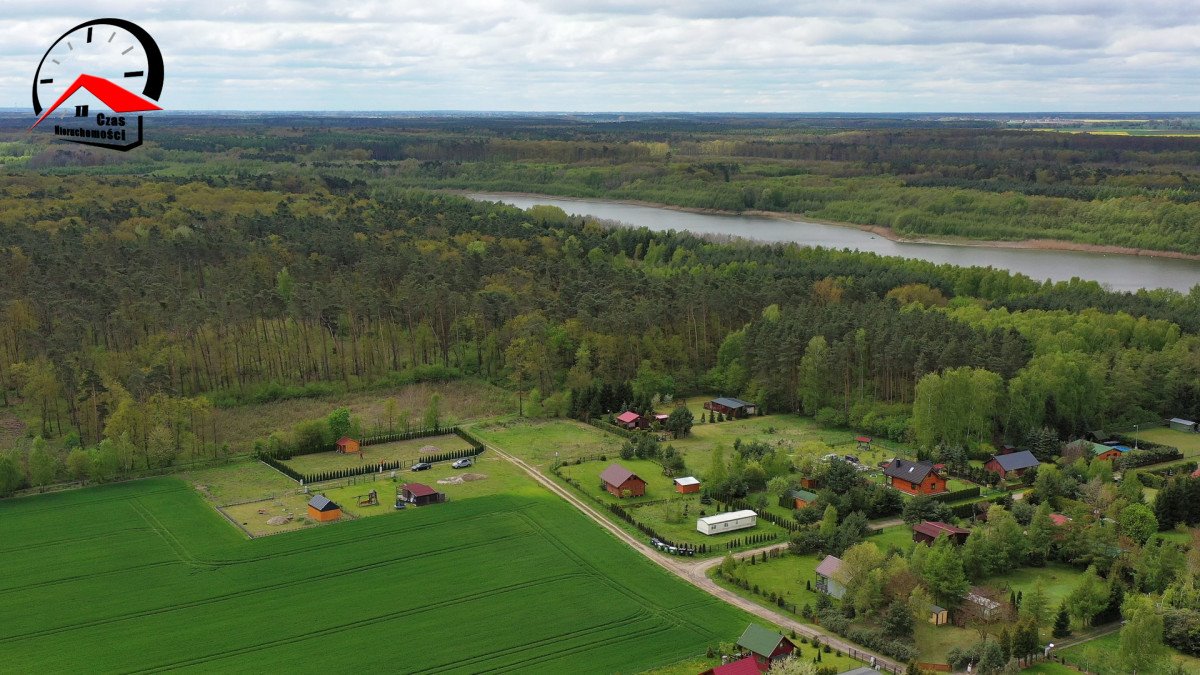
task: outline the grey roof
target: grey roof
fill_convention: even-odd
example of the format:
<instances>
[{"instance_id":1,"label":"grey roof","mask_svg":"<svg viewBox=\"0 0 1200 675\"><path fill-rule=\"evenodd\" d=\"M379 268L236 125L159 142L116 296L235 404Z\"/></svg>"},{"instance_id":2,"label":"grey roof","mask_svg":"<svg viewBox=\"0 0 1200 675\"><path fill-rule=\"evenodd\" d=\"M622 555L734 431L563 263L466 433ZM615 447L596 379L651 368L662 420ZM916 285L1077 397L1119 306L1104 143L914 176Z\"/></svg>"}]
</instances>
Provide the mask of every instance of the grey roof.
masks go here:
<instances>
[{"instance_id":1,"label":"grey roof","mask_svg":"<svg viewBox=\"0 0 1200 675\"><path fill-rule=\"evenodd\" d=\"M323 512L339 509L340 507L323 495L318 494L313 496L307 504L318 511Z\"/></svg>"},{"instance_id":2,"label":"grey roof","mask_svg":"<svg viewBox=\"0 0 1200 675\"><path fill-rule=\"evenodd\" d=\"M1190 420L1185 419L1181 418L1171 418L1170 421L1172 423L1182 424L1191 426L1195 426L1196 423Z\"/></svg>"},{"instance_id":3,"label":"grey roof","mask_svg":"<svg viewBox=\"0 0 1200 675\"><path fill-rule=\"evenodd\" d=\"M1039 463L1035 456L1027 450L1017 452L1003 455L992 456L993 458L1006 472L1034 467L1039 465Z\"/></svg>"},{"instance_id":4,"label":"grey roof","mask_svg":"<svg viewBox=\"0 0 1200 675\"><path fill-rule=\"evenodd\" d=\"M712 402L726 407L735 409L737 408L754 406L754 404L734 398L728 397L719 397L712 400Z\"/></svg>"},{"instance_id":5,"label":"grey roof","mask_svg":"<svg viewBox=\"0 0 1200 675\"><path fill-rule=\"evenodd\" d=\"M600 474L600 478L608 484L615 486L619 486L625 483L630 477L638 477L632 471L616 463L610 465Z\"/></svg>"},{"instance_id":6,"label":"grey roof","mask_svg":"<svg viewBox=\"0 0 1200 675\"><path fill-rule=\"evenodd\" d=\"M843 564L843 560L831 555L827 555L815 569L816 574L828 578L830 578L840 570Z\"/></svg>"},{"instance_id":7,"label":"grey roof","mask_svg":"<svg viewBox=\"0 0 1200 675\"><path fill-rule=\"evenodd\" d=\"M839 675L883 675L880 671L868 666L864 666L840 673Z\"/></svg>"},{"instance_id":8,"label":"grey roof","mask_svg":"<svg viewBox=\"0 0 1200 675\"><path fill-rule=\"evenodd\" d=\"M897 458L890 463L884 470L884 475L908 481L912 483L920 483L933 470L933 463L928 461L912 462Z\"/></svg>"}]
</instances>

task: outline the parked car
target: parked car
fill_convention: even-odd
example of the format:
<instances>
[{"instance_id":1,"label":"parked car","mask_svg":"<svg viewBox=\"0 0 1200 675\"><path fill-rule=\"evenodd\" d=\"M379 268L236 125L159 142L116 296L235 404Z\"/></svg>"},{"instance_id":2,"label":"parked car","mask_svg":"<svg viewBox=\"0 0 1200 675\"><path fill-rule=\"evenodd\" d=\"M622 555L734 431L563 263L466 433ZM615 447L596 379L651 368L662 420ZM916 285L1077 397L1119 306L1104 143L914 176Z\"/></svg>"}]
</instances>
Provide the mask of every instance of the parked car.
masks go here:
<instances>
[{"instance_id":1,"label":"parked car","mask_svg":"<svg viewBox=\"0 0 1200 675\"><path fill-rule=\"evenodd\" d=\"M859 458L854 455L848 454L844 456L844 461L854 464L859 464Z\"/></svg>"},{"instance_id":2,"label":"parked car","mask_svg":"<svg viewBox=\"0 0 1200 675\"><path fill-rule=\"evenodd\" d=\"M456 461L451 466L456 469L461 469L471 467L473 464L473 460L470 458L463 458Z\"/></svg>"},{"instance_id":3,"label":"parked car","mask_svg":"<svg viewBox=\"0 0 1200 675\"><path fill-rule=\"evenodd\" d=\"M427 470L433 467L431 463L425 462L416 462L411 468L412 471L420 471Z\"/></svg>"}]
</instances>

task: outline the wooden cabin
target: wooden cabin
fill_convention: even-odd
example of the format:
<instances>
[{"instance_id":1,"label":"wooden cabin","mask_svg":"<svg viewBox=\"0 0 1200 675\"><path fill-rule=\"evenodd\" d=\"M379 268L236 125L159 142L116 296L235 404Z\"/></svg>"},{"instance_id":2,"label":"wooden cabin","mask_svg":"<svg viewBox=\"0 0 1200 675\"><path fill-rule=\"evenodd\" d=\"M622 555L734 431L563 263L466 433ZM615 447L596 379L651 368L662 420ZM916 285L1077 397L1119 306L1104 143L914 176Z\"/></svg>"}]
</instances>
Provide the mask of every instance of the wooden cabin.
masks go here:
<instances>
[{"instance_id":1,"label":"wooden cabin","mask_svg":"<svg viewBox=\"0 0 1200 675\"><path fill-rule=\"evenodd\" d=\"M947 491L947 482L933 463L926 461L912 462L897 458L890 462L884 469L884 475L889 484L894 488L912 495L933 495L942 493Z\"/></svg>"},{"instance_id":2,"label":"wooden cabin","mask_svg":"<svg viewBox=\"0 0 1200 675\"><path fill-rule=\"evenodd\" d=\"M646 482L631 471L617 464L611 464L599 475L604 489L618 498L629 496L633 497L644 496L646 487Z\"/></svg>"},{"instance_id":3,"label":"wooden cabin","mask_svg":"<svg viewBox=\"0 0 1200 675\"><path fill-rule=\"evenodd\" d=\"M400 490L400 498L404 501L415 506L422 506L446 502L446 495L426 485L418 483L405 483Z\"/></svg>"},{"instance_id":4,"label":"wooden cabin","mask_svg":"<svg viewBox=\"0 0 1200 675\"><path fill-rule=\"evenodd\" d=\"M701 487L701 483L697 478L690 476L674 478L675 492L682 494L698 493Z\"/></svg>"},{"instance_id":5,"label":"wooden cabin","mask_svg":"<svg viewBox=\"0 0 1200 675\"><path fill-rule=\"evenodd\" d=\"M1017 478L1021 477L1028 469L1036 467L1040 464L1035 456L1028 450L1023 450L1004 454L993 455L985 464L984 469L998 474L1002 479Z\"/></svg>"},{"instance_id":6,"label":"wooden cabin","mask_svg":"<svg viewBox=\"0 0 1200 675\"><path fill-rule=\"evenodd\" d=\"M756 414L756 405L739 399L726 397L719 397L710 401L704 403L704 409L723 414L727 417L736 419L751 416Z\"/></svg>"},{"instance_id":7,"label":"wooden cabin","mask_svg":"<svg viewBox=\"0 0 1200 675\"><path fill-rule=\"evenodd\" d=\"M629 430L645 428L649 425L646 420L642 416L635 412L631 411L626 411L616 417L616 424L621 427Z\"/></svg>"},{"instance_id":8,"label":"wooden cabin","mask_svg":"<svg viewBox=\"0 0 1200 675\"><path fill-rule=\"evenodd\" d=\"M342 517L342 511L339 505L333 502L323 495L317 495L313 496L308 503L307 508L308 517L317 522L325 522L336 521Z\"/></svg>"},{"instance_id":9,"label":"wooden cabin","mask_svg":"<svg viewBox=\"0 0 1200 675\"><path fill-rule=\"evenodd\" d=\"M786 637L755 624L750 624L737 642L738 646L748 651L754 658L761 672L766 672L776 663L784 660L796 650L796 645Z\"/></svg>"},{"instance_id":10,"label":"wooden cabin","mask_svg":"<svg viewBox=\"0 0 1200 675\"><path fill-rule=\"evenodd\" d=\"M938 521L925 521L912 526L913 536L913 541L933 545L939 536L948 536L955 545L962 545L971 531Z\"/></svg>"},{"instance_id":11,"label":"wooden cabin","mask_svg":"<svg viewBox=\"0 0 1200 675\"><path fill-rule=\"evenodd\" d=\"M361 450L361 446L359 441L348 437L342 437L335 442L335 450L338 452L347 454L354 453L359 453Z\"/></svg>"}]
</instances>

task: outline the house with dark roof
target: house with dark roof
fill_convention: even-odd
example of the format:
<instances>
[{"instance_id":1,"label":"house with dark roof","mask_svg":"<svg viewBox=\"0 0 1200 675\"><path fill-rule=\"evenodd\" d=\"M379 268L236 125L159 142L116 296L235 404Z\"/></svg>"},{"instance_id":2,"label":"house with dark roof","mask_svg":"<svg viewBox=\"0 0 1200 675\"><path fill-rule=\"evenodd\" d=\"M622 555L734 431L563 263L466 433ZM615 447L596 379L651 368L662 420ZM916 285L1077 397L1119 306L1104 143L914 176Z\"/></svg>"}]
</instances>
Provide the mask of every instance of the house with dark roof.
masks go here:
<instances>
[{"instance_id":1,"label":"house with dark roof","mask_svg":"<svg viewBox=\"0 0 1200 675\"><path fill-rule=\"evenodd\" d=\"M756 411L755 404L734 398L726 397L719 397L704 403L704 409L723 414L728 417L739 418L755 415Z\"/></svg>"},{"instance_id":2,"label":"house with dark roof","mask_svg":"<svg viewBox=\"0 0 1200 675\"><path fill-rule=\"evenodd\" d=\"M912 526L914 541L931 545L941 536L948 536L955 545L962 545L971 531L938 521L924 521Z\"/></svg>"},{"instance_id":3,"label":"house with dark roof","mask_svg":"<svg viewBox=\"0 0 1200 675\"><path fill-rule=\"evenodd\" d=\"M646 487L646 482L628 469L615 463L608 466L600 475L601 487L618 498L629 496L644 496Z\"/></svg>"},{"instance_id":4,"label":"house with dark roof","mask_svg":"<svg viewBox=\"0 0 1200 675\"><path fill-rule=\"evenodd\" d=\"M844 586L836 577L842 569L843 561L835 556L827 555L815 569L817 591L838 599L843 598L847 590Z\"/></svg>"},{"instance_id":5,"label":"house with dark roof","mask_svg":"<svg viewBox=\"0 0 1200 675\"><path fill-rule=\"evenodd\" d=\"M947 492L946 479L940 475L939 471L934 464L928 461L913 462L897 458L888 463L883 472L886 480L891 487L913 495L931 495Z\"/></svg>"},{"instance_id":6,"label":"house with dark roof","mask_svg":"<svg viewBox=\"0 0 1200 675\"><path fill-rule=\"evenodd\" d=\"M626 411L616 417L616 423L623 428L633 430L631 429L645 428L649 425L645 418L633 411Z\"/></svg>"},{"instance_id":7,"label":"house with dark roof","mask_svg":"<svg viewBox=\"0 0 1200 675\"><path fill-rule=\"evenodd\" d=\"M313 496L307 504L307 511L308 517L317 522L325 522L334 521L340 519L342 515L342 511L339 505L333 502L323 495L318 494Z\"/></svg>"},{"instance_id":8,"label":"house with dark roof","mask_svg":"<svg viewBox=\"0 0 1200 675\"><path fill-rule=\"evenodd\" d=\"M738 646L750 652L758 666L759 672L766 672L777 661L787 658L797 647L786 637L755 624L750 624L737 642Z\"/></svg>"},{"instance_id":9,"label":"house with dark roof","mask_svg":"<svg viewBox=\"0 0 1200 675\"><path fill-rule=\"evenodd\" d=\"M999 474L1002 479L1019 478L1029 469L1040 465L1037 459L1029 450L1021 450L1010 453L993 455L984 465L986 470Z\"/></svg>"},{"instance_id":10,"label":"house with dark roof","mask_svg":"<svg viewBox=\"0 0 1200 675\"><path fill-rule=\"evenodd\" d=\"M399 497L404 501L415 506L421 506L433 504L442 503L446 501L446 495L426 485L418 483L406 483L401 487Z\"/></svg>"}]
</instances>

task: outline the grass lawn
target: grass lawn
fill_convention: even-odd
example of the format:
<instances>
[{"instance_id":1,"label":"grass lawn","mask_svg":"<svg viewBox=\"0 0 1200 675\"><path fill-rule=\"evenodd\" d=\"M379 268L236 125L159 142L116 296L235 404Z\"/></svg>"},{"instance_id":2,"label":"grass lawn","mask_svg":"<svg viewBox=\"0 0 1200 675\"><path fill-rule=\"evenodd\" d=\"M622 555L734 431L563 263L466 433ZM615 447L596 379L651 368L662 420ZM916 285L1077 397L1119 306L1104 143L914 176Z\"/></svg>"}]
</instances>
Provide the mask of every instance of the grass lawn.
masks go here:
<instances>
[{"instance_id":1,"label":"grass lawn","mask_svg":"<svg viewBox=\"0 0 1200 675\"><path fill-rule=\"evenodd\" d=\"M611 459L618 459L624 442L619 436L573 420L539 420L516 419L505 421L472 425L468 431L474 435L543 469L550 467L557 459L563 461L591 455L605 454Z\"/></svg>"},{"instance_id":2,"label":"grass lawn","mask_svg":"<svg viewBox=\"0 0 1200 675\"><path fill-rule=\"evenodd\" d=\"M507 413L515 409L516 403L511 393L480 380L462 380L453 382L415 384L392 390L374 390L313 399L298 399L262 404L254 404L214 410L214 426L223 442L228 442L235 453L249 452L255 439L265 437L275 431L288 431L298 422L327 416L335 408L346 406L363 421L364 434L382 433L388 422L385 415L385 404L388 399L395 399L399 415L407 412L410 426L416 428L421 426L423 416L433 392L442 396L440 407L444 425L451 425L458 421L478 419Z\"/></svg>"},{"instance_id":3,"label":"grass lawn","mask_svg":"<svg viewBox=\"0 0 1200 675\"><path fill-rule=\"evenodd\" d=\"M902 524L883 529L878 533L864 539L875 544L880 550L885 552L891 548L903 551L907 550L913 545L912 531L910 526L906 524Z\"/></svg>"},{"instance_id":4,"label":"grass lawn","mask_svg":"<svg viewBox=\"0 0 1200 675\"><path fill-rule=\"evenodd\" d=\"M1161 427L1139 431L1135 434L1126 434L1132 437L1164 445L1176 447L1181 451L1186 458L1200 456L1200 434L1189 432L1176 431L1167 427Z\"/></svg>"},{"instance_id":5,"label":"grass lawn","mask_svg":"<svg viewBox=\"0 0 1200 675\"><path fill-rule=\"evenodd\" d=\"M349 670L386 668L415 672L629 673L659 668L697 657L710 646L736 640L751 617L676 578L624 546L566 504L542 491L452 501L387 517L366 518L250 541L221 519L185 482L174 479L155 479L0 502L0 540L8 568L0 583L0 636L6 669L15 672L78 672L192 669L212 672ZM422 647L397 648L397 636L418 636Z\"/></svg>"},{"instance_id":6,"label":"grass lawn","mask_svg":"<svg viewBox=\"0 0 1200 675\"><path fill-rule=\"evenodd\" d=\"M744 562L739 563L739 572L752 586L756 585L765 593L773 592L784 597L785 601L796 605L798 610L807 605L816 606L818 594L813 590L809 590L810 583L815 584L815 569L821 559L814 554L798 556L786 553L780 557L768 559L765 563L760 561L755 564ZM768 605L771 604L762 597L735 587L727 586L740 594ZM797 616L797 620L804 621L803 617Z\"/></svg>"},{"instance_id":7,"label":"grass lawn","mask_svg":"<svg viewBox=\"0 0 1200 675\"><path fill-rule=\"evenodd\" d=\"M356 467L366 464L375 464L400 460L411 462L425 456L461 450L470 449L471 445L457 435L450 434L367 446L363 448L362 457L357 453L348 454L331 451L296 456L285 461L287 465L301 474L309 474L340 469ZM438 449L427 453L421 453L420 448L432 446Z\"/></svg>"},{"instance_id":8,"label":"grass lawn","mask_svg":"<svg viewBox=\"0 0 1200 675\"><path fill-rule=\"evenodd\" d=\"M619 504L629 506L644 502L666 499L683 499L690 497L698 503L699 495L681 495L674 490L673 479L663 475L661 465L649 460L633 459L627 460L621 459L619 454L604 461L590 461L579 464L568 464L560 467L561 474L579 482L584 492L589 496L601 502ZM619 498L613 495L601 487L599 476L606 468L615 463L628 469L644 480L647 484L644 496Z\"/></svg>"},{"instance_id":9,"label":"grass lawn","mask_svg":"<svg viewBox=\"0 0 1200 675\"><path fill-rule=\"evenodd\" d=\"M1027 674L1042 675L1076 675L1079 671L1055 662L1041 662L1024 669L1020 672Z\"/></svg>"},{"instance_id":10,"label":"grass lawn","mask_svg":"<svg viewBox=\"0 0 1200 675\"><path fill-rule=\"evenodd\" d=\"M181 473L179 477L192 484L195 488L206 500L215 505L225 505L255 500L268 499L295 490L297 486L296 482L258 460L243 459L218 467Z\"/></svg>"},{"instance_id":11,"label":"grass lawn","mask_svg":"<svg viewBox=\"0 0 1200 675\"><path fill-rule=\"evenodd\" d=\"M1155 533L1153 536L1154 537L1186 546L1190 546L1193 540L1192 531L1178 531L1172 530L1168 531Z\"/></svg>"},{"instance_id":12,"label":"grass lawn","mask_svg":"<svg viewBox=\"0 0 1200 675\"><path fill-rule=\"evenodd\" d=\"M1124 675L1124 671L1116 661L1120 651L1119 632L1114 632L1094 640L1064 649L1057 654L1068 663L1086 669L1097 675ZM1182 665L1188 673L1200 673L1200 658L1189 656L1168 647L1171 663Z\"/></svg>"},{"instance_id":13,"label":"grass lawn","mask_svg":"<svg viewBox=\"0 0 1200 675\"><path fill-rule=\"evenodd\" d=\"M1060 603L1074 588L1084 571L1063 563L1051 562L1044 567L1024 567L987 579L983 585L1007 591L1012 590L1019 591L1025 596L1031 593L1036 584L1040 579L1047 599L1047 606L1056 611Z\"/></svg>"},{"instance_id":14,"label":"grass lawn","mask_svg":"<svg viewBox=\"0 0 1200 675\"><path fill-rule=\"evenodd\" d=\"M967 647L979 641L979 633L972 629L960 628L948 623L938 626L933 625L927 621L914 623L914 639L922 661L929 662L946 663L946 656L949 650L954 647Z\"/></svg>"}]
</instances>

